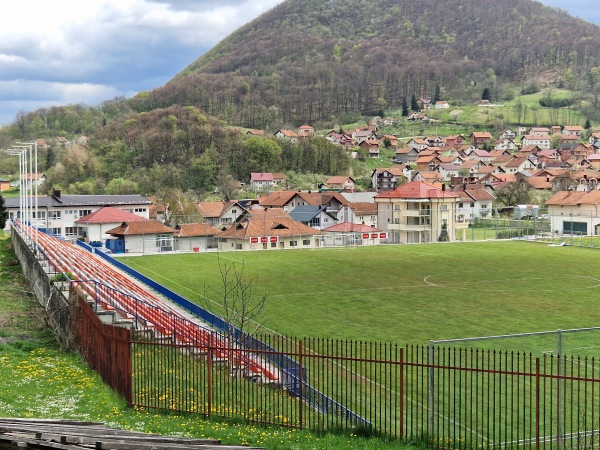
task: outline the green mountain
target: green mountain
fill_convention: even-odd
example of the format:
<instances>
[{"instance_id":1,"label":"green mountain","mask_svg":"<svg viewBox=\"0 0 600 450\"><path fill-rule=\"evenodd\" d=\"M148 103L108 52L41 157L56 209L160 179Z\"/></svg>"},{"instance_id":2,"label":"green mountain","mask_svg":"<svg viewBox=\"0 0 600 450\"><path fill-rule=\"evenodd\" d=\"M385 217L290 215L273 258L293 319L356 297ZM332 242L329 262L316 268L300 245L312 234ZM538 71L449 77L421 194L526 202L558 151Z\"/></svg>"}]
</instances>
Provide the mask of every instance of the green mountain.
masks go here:
<instances>
[{"instance_id":1,"label":"green mountain","mask_svg":"<svg viewBox=\"0 0 600 450\"><path fill-rule=\"evenodd\" d=\"M374 114L388 106L397 106L413 95L434 97L437 91L445 97L469 101L479 98L486 87L498 99L505 99L532 83L581 89L595 83L600 62L600 27L570 16L566 13L532 0L310 0L288 0L239 29L191 64L166 85L133 102L137 110L189 103L232 124L256 128L307 123L346 122L360 114Z\"/></svg>"}]
</instances>

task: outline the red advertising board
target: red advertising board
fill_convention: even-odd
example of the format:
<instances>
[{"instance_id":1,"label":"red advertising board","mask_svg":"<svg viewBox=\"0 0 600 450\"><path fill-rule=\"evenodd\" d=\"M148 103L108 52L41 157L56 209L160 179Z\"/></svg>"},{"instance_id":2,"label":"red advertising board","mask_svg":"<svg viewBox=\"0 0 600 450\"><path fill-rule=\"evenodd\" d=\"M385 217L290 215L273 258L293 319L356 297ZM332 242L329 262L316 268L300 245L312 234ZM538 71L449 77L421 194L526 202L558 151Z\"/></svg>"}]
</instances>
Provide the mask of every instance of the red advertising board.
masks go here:
<instances>
[{"instance_id":1,"label":"red advertising board","mask_svg":"<svg viewBox=\"0 0 600 450\"><path fill-rule=\"evenodd\" d=\"M369 237L369 233L363 233L362 236L363 239L368 239Z\"/></svg>"},{"instance_id":2,"label":"red advertising board","mask_svg":"<svg viewBox=\"0 0 600 450\"><path fill-rule=\"evenodd\" d=\"M386 239L387 237L387 233L383 232L379 234L379 238L382 239Z\"/></svg>"},{"instance_id":3,"label":"red advertising board","mask_svg":"<svg viewBox=\"0 0 600 450\"><path fill-rule=\"evenodd\" d=\"M251 237L250 239L250 243L253 244L255 244L259 242L259 238L257 237Z\"/></svg>"},{"instance_id":4,"label":"red advertising board","mask_svg":"<svg viewBox=\"0 0 600 450\"><path fill-rule=\"evenodd\" d=\"M264 236L260 238L261 243L268 243L268 237Z\"/></svg>"},{"instance_id":5,"label":"red advertising board","mask_svg":"<svg viewBox=\"0 0 600 450\"><path fill-rule=\"evenodd\" d=\"M271 243L279 242L278 241L278 237L276 236L272 236L269 238Z\"/></svg>"}]
</instances>

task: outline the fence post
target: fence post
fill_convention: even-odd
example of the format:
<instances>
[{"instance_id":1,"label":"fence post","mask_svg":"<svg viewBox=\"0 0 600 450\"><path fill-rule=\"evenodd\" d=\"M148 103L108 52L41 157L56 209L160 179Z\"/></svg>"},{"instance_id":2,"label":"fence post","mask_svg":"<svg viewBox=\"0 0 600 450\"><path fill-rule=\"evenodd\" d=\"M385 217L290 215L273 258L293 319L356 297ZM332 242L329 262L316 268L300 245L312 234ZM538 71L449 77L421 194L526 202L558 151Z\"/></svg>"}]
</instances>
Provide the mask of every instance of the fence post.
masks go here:
<instances>
[{"instance_id":1,"label":"fence post","mask_svg":"<svg viewBox=\"0 0 600 450\"><path fill-rule=\"evenodd\" d=\"M206 396L207 400L207 417L211 418L212 402L212 359L213 337L212 331L209 335L208 351L206 352L207 358L207 368L206 385L207 392Z\"/></svg>"},{"instance_id":2,"label":"fence post","mask_svg":"<svg viewBox=\"0 0 600 450\"><path fill-rule=\"evenodd\" d=\"M399 417L400 429L399 438L402 439L404 438L403 425L404 427L404 394L403 390L404 380L404 348L400 348L399 363L400 374L399 377L399 398L400 402L399 409Z\"/></svg>"},{"instance_id":3,"label":"fence post","mask_svg":"<svg viewBox=\"0 0 600 450\"><path fill-rule=\"evenodd\" d=\"M535 379L536 377L535 384L535 432L536 446L536 450L540 450L540 357L536 358Z\"/></svg>"},{"instance_id":4,"label":"fence post","mask_svg":"<svg viewBox=\"0 0 600 450\"><path fill-rule=\"evenodd\" d=\"M303 427L303 342L304 341L300 340L298 345L299 361L299 373L298 377L299 381L299 427L301 430Z\"/></svg>"},{"instance_id":5,"label":"fence post","mask_svg":"<svg viewBox=\"0 0 600 450\"><path fill-rule=\"evenodd\" d=\"M562 363L562 330L558 329L557 332L557 349L558 353L557 358L557 370L558 374L557 383L557 427L557 447L558 449L562 448L563 443L562 428L561 421L562 423L562 403L561 399L562 395Z\"/></svg>"},{"instance_id":6,"label":"fence post","mask_svg":"<svg viewBox=\"0 0 600 450\"><path fill-rule=\"evenodd\" d=\"M429 348L429 405L428 431L429 439L433 439L434 421L434 371L433 367L434 359L434 352L433 341L430 339Z\"/></svg>"}]
</instances>

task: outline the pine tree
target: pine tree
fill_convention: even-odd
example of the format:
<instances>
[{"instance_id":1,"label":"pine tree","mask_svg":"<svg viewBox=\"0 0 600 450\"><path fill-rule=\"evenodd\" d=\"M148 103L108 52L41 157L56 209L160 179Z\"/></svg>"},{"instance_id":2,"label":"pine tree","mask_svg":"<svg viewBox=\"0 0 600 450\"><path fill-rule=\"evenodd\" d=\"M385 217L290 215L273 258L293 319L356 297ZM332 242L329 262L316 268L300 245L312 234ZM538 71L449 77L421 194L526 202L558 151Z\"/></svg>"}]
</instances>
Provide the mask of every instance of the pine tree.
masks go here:
<instances>
[{"instance_id":1,"label":"pine tree","mask_svg":"<svg viewBox=\"0 0 600 450\"><path fill-rule=\"evenodd\" d=\"M403 97L402 102L402 115L403 117L407 117L409 114L408 105L406 99L406 97Z\"/></svg>"},{"instance_id":2,"label":"pine tree","mask_svg":"<svg viewBox=\"0 0 600 450\"><path fill-rule=\"evenodd\" d=\"M419 111L419 109L415 94L412 94L411 101L411 110L414 111Z\"/></svg>"}]
</instances>

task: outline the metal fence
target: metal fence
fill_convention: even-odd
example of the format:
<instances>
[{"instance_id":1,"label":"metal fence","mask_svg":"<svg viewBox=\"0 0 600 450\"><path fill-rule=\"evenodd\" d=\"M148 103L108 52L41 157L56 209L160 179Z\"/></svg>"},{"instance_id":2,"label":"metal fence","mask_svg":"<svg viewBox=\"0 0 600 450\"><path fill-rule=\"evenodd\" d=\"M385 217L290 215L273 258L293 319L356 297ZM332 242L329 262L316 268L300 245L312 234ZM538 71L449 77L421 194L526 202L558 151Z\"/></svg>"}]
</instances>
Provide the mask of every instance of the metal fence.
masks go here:
<instances>
[{"instance_id":1,"label":"metal fence","mask_svg":"<svg viewBox=\"0 0 600 450\"><path fill-rule=\"evenodd\" d=\"M84 354L89 363L134 406L228 418L236 417L259 423L317 430L367 429L394 439L425 440L437 448L475 449L494 448L592 448L600 444L600 369L598 361L590 358L547 355L537 357L525 352L485 350L472 348L413 346L328 339L299 339L268 336L261 337L266 346L259 349L243 349L220 340L199 347L128 330L126 334L98 332L92 322L100 320L92 314L76 314L78 335L88 349ZM231 352L245 352L244 361L287 359L296 361L300 369L293 377L283 374L267 382L256 377L242 365L232 363L236 358L215 357ZM303 392L304 386L311 386L325 395L312 399ZM79 308L90 308L85 302L79 301Z\"/></svg>"}]
</instances>

